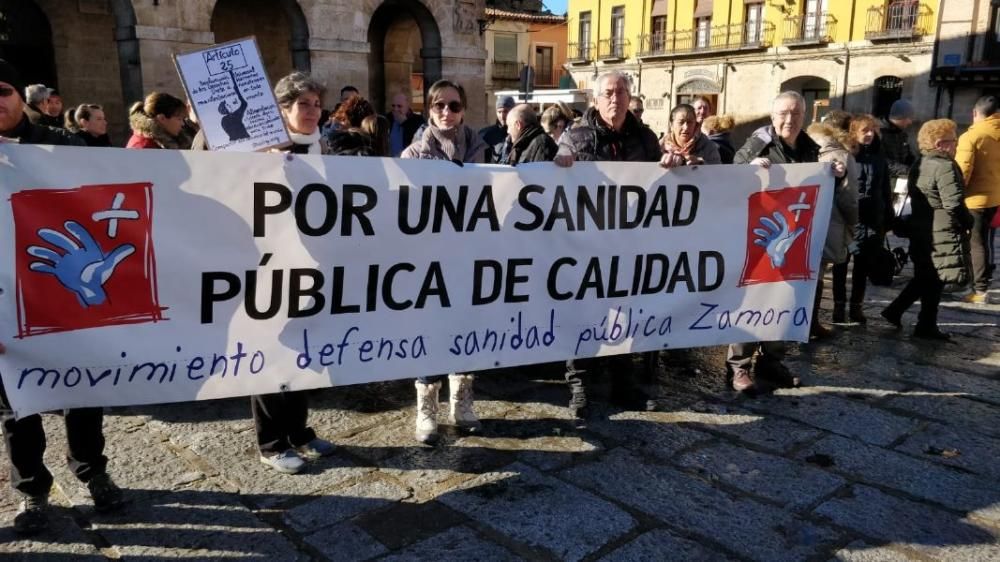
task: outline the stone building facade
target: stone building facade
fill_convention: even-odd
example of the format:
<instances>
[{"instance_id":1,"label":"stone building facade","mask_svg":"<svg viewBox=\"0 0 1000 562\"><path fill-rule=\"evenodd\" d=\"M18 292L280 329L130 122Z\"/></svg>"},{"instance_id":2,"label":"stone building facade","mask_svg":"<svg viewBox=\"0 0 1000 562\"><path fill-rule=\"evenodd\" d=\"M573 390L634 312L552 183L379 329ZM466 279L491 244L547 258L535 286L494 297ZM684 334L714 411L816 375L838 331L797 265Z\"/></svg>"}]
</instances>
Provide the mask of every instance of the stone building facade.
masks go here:
<instances>
[{"instance_id":1,"label":"stone building facade","mask_svg":"<svg viewBox=\"0 0 1000 562\"><path fill-rule=\"evenodd\" d=\"M971 119L971 107L980 96L990 94L1000 96L1000 0L941 0L943 17L938 31L935 67L932 72L932 82L936 88L937 113L954 119L960 123L969 123Z\"/></svg>"},{"instance_id":2,"label":"stone building facade","mask_svg":"<svg viewBox=\"0 0 1000 562\"><path fill-rule=\"evenodd\" d=\"M172 55L232 39L255 35L272 82L294 69L309 71L329 87L325 103L332 108L343 85L354 85L381 110L396 92L411 92L419 104L424 90L434 81L445 76L466 86L470 100L485 99L483 74L486 56L481 37L486 0L0 0L0 57L9 59L32 81L58 87L67 104L98 103L105 106L116 139L124 140L127 106L152 90L183 94ZM466 115L471 126L483 125L492 111L472 103Z\"/></svg>"}]
</instances>

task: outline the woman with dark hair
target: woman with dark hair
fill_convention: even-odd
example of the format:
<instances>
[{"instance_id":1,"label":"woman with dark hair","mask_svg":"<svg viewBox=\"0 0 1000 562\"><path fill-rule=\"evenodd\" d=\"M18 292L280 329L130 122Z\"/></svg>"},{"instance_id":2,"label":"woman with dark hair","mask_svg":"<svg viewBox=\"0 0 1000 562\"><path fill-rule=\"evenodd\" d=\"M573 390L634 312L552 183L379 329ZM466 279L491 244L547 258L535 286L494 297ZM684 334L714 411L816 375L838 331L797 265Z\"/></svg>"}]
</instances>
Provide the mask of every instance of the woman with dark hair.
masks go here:
<instances>
[{"instance_id":1,"label":"woman with dark hair","mask_svg":"<svg viewBox=\"0 0 1000 562\"><path fill-rule=\"evenodd\" d=\"M668 168L679 166L706 164L722 164L718 148L706 135L702 134L698 124L694 108L686 104L680 104L670 112L670 129L663 137L661 141L661 148L664 153L660 161L661 166Z\"/></svg>"},{"instance_id":2,"label":"woman with dark hair","mask_svg":"<svg viewBox=\"0 0 1000 562\"><path fill-rule=\"evenodd\" d=\"M430 119L420 138L415 138L413 143L403 151L400 158L447 160L460 163L485 163L487 145L475 131L463 124L467 100L464 89L456 83L441 79L432 85L428 92ZM417 407L415 425L415 438L422 443L434 443L438 437L437 419L438 399L443 375L418 378L415 383L417 394ZM450 422L461 430L479 432L481 425L473 409L473 374L449 374Z\"/></svg>"},{"instance_id":3,"label":"woman with dark hair","mask_svg":"<svg viewBox=\"0 0 1000 562\"><path fill-rule=\"evenodd\" d=\"M111 147L112 143L107 132L107 121L102 107L95 104L81 104L73 111L74 121L77 125L76 135L82 139L89 147Z\"/></svg>"},{"instance_id":4,"label":"woman with dark hair","mask_svg":"<svg viewBox=\"0 0 1000 562\"><path fill-rule=\"evenodd\" d=\"M389 141L390 129L390 124L387 118L381 115L373 114L365 117L361 123L360 130L370 137L372 148L376 156L387 157L390 155Z\"/></svg>"},{"instance_id":5,"label":"woman with dark hair","mask_svg":"<svg viewBox=\"0 0 1000 562\"><path fill-rule=\"evenodd\" d=\"M169 94L153 92L141 102L137 102L131 107L129 120L133 133L125 147L134 149L190 149L192 138L184 131L188 110L184 101Z\"/></svg>"}]
</instances>

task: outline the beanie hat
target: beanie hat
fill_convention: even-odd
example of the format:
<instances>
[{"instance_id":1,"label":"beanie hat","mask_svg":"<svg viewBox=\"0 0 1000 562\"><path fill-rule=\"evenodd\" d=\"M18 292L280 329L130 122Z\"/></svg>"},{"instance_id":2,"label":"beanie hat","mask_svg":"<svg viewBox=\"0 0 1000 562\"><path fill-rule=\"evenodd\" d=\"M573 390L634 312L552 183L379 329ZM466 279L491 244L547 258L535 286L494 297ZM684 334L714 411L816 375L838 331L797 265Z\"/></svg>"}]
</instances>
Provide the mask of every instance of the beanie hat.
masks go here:
<instances>
[{"instance_id":1,"label":"beanie hat","mask_svg":"<svg viewBox=\"0 0 1000 562\"><path fill-rule=\"evenodd\" d=\"M508 95L496 98L496 105L495 107L497 110L502 109L511 109L516 105L516 101L513 97Z\"/></svg>"},{"instance_id":2,"label":"beanie hat","mask_svg":"<svg viewBox=\"0 0 1000 562\"><path fill-rule=\"evenodd\" d=\"M0 81L10 84L19 95L22 95L25 85L19 73L15 67L3 59L0 59Z\"/></svg>"},{"instance_id":3,"label":"beanie hat","mask_svg":"<svg viewBox=\"0 0 1000 562\"><path fill-rule=\"evenodd\" d=\"M892 105L890 110L889 117L893 119L910 119L914 117L914 108L911 102L904 99L897 99Z\"/></svg>"}]
</instances>

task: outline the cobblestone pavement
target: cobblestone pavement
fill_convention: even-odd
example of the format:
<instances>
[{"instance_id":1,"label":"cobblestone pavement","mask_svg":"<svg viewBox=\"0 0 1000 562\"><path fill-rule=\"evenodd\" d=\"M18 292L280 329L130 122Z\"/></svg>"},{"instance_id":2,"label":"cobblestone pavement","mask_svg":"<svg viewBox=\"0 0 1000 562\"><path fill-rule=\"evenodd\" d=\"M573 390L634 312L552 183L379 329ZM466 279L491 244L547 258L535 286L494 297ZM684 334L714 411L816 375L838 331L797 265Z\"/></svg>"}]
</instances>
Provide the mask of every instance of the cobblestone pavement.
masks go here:
<instances>
[{"instance_id":1,"label":"cobblestone pavement","mask_svg":"<svg viewBox=\"0 0 1000 562\"><path fill-rule=\"evenodd\" d=\"M7 560L173 559L252 558L268 560L631 560L1000 560L1000 305L943 304L941 324L956 336L951 343L928 343L891 329L877 315L901 285L869 292L867 325L837 326L834 339L793 349L788 364L803 375L807 386L748 398L725 390L722 348L700 349L689 356L704 371L696 376L677 368L677 355L663 356L654 390L663 396L658 412L628 412L602 406L587 430L573 430L564 407L568 395L557 368L479 377L477 409L486 423L483 437L450 435L435 449L412 442L413 385L404 381L315 392L311 425L338 445L338 453L297 476L278 475L258 462L247 399L115 409L105 422L112 475L127 491L129 506L115 515L95 515L84 487L65 469L65 437L59 417L45 415L49 438L47 461L55 474L53 528L31 541L17 540L9 526L17 506L4 475L0 477L0 558Z\"/></svg>"}]
</instances>

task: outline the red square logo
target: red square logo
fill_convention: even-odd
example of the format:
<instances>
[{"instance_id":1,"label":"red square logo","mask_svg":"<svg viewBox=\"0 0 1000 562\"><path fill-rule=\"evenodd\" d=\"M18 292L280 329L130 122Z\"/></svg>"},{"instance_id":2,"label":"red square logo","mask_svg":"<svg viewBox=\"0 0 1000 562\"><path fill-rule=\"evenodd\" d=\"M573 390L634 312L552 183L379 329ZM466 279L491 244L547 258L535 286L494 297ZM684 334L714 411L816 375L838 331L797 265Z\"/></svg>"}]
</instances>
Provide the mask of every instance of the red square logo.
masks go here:
<instances>
[{"instance_id":1,"label":"red square logo","mask_svg":"<svg viewBox=\"0 0 1000 562\"><path fill-rule=\"evenodd\" d=\"M819 189L818 185L769 190L752 194L749 199L748 214L746 260L739 284L741 286L763 283L812 279L809 264L813 220Z\"/></svg>"},{"instance_id":2,"label":"red square logo","mask_svg":"<svg viewBox=\"0 0 1000 562\"><path fill-rule=\"evenodd\" d=\"M147 183L84 186L63 190L34 189L21 191L11 196L15 235L15 259L18 306L18 337L104 326L163 320L162 309L158 303L155 260L152 236L152 185Z\"/></svg>"}]
</instances>

